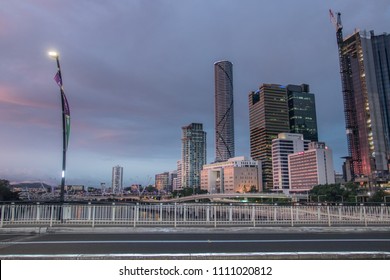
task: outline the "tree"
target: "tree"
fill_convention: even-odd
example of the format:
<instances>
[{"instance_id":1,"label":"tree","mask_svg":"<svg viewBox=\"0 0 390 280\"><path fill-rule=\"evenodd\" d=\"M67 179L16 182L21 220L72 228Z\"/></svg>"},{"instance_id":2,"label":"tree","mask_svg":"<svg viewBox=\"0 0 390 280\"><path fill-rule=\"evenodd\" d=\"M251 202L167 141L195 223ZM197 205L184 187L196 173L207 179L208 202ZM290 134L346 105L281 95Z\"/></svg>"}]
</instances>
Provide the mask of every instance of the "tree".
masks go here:
<instances>
[{"instance_id":1,"label":"tree","mask_svg":"<svg viewBox=\"0 0 390 280\"><path fill-rule=\"evenodd\" d=\"M12 201L19 200L19 194L10 190L10 185L8 180L0 179L0 201Z\"/></svg>"},{"instance_id":2,"label":"tree","mask_svg":"<svg viewBox=\"0 0 390 280\"><path fill-rule=\"evenodd\" d=\"M364 190L362 190L360 189L358 184L350 182L349 182L347 183L346 183L343 189L343 193L342 193L345 202L356 202L356 196Z\"/></svg>"},{"instance_id":3,"label":"tree","mask_svg":"<svg viewBox=\"0 0 390 280\"><path fill-rule=\"evenodd\" d=\"M309 193L310 196L316 198L316 201L323 202L355 202L355 196L357 196L359 189L357 185L353 183L348 183L343 186L339 184L334 184L318 185L314 187Z\"/></svg>"},{"instance_id":4,"label":"tree","mask_svg":"<svg viewBox=\"0 0 390 280\"><path fill-rule=\"evenodd\" d=\"M180 192L179 190L179 195L182 196L190 196L194 194L194 189L192 188L186 187L188 188L183 188Z\"/></svg>"},{"instance_id":5,"label":"tree","mask_svg":"<svg viewBox=\"0 0 390 280\"><path fill-rule=\"evenodd\" d=\"M150 186L147 186L145 190L147 191L145 192L152 193L157 193L158 191L158 189L152 185L148 185Z\"/></svg>"},{"instance_id":6,"label":"tree","mask_svg":"<svg viewBox=\"0 0 390 280\"><path fill-rule=\"evenodd\" d=\"M359 185L355 183L349 182L344 185L336 184L322 185L318 185L313 188L309 193L313 201L326 202L324 201L331 202L356 202L358 196L364 197L368 197L367 190L359 187ZM384 194L384 190L378 190L375 194L368 199L369 202L379 202L383 201Z\"/></svg>"},{"instance_id":7,"label":"tree","mask_svg":"<svg viewBox=\"0 0 390 280\"><path fill-rule=\"evenodd\" d=\"M183 190L176 190L172 192L172 197L173 197L182 196L180 197L190 196L196 194L207 194L208 192L207 190L197 189L199 188L194 189L189 187L185 188L181 189Z\"/></svg>"},{"instance_id":8,"label":"tree","mask_svg":"<svg viewBox=\"0 0 390 280\"><path fill-rule=\"evenodd\" d=\"M369 197L368 202L383 202L384 200L384 198L386 194L384 190L382 189L378 189L373 195Z\"/></svg>"}]
</instances>

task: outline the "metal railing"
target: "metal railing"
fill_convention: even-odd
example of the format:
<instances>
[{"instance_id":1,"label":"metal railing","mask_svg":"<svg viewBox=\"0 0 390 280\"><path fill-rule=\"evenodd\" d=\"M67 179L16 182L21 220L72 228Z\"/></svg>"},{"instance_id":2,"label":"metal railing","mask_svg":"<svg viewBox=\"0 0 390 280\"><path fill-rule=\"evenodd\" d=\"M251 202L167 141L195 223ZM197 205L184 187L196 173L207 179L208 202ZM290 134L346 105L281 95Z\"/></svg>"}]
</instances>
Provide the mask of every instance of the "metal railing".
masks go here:
<instances>
[{"instance_id":1,"label":"metal railing","mask_svg":"<svg viewBox=\"0 0 390 280\"><path fill-rule=\"evenodd\" d=\"M89 227L104 226L126 226L137 227L148 226L181 227L195 226L204 227L232 227L237 226L250 227L273 226L378 226L390 226L390 206L383 205L379 206L372 206L360 205L354 206L338 205L334 206L320 205L290 205L292 206L253 204L204 204L200 203L184 204L105 204L41 204L5 204L1 206L1 218L0 227L13 226L44 226L48 227L59 226L85 226Z\"/></svg>"}]
</instances>

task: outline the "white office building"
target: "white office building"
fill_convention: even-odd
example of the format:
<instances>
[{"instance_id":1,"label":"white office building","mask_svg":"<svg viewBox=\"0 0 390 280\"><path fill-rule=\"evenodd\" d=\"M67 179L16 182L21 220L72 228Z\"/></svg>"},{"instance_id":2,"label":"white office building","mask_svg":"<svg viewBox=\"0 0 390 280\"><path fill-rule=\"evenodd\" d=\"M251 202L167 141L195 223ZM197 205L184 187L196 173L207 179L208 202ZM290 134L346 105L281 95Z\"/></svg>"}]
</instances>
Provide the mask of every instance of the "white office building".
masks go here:
<instances>
[{"instance_id":1,"label":"white office building","mask_svg":"<svg viewBox=\"0 0 390 280\"><path fill-rule=\"evenodd\" d=\"M201 174L201 189L205 190L209 193L235 193L258 192L262 191L262 176L261 165L259 161L254 161L244 157L235 157L223 162L218 162L206 165L204 165Z\"/></svg>"},{"instance_id":2,"label":"white office building","mask_svg":"<svg viewBox=\"0 0 390 280\"><path fill-rule=\"evenodd\" d=\"M123 167L122 167L118 165L112 168L112 193L113 193L117 194L122 193L123 189Z\"/></svg>"},{"instance_id":3,"label":"white office building","mask_svg":"<svg viewBox=\"0 0 390 280\"><path fill-rule=\"evenodd\" d=\"M303 151L308 149L309 140L304 140L302 134L286 133L279 133L277 139L272 140L272 160L273 182L273 189L276 191L281 191L288 192L289 188L289 176L288 155L291 154Z\"/></svg>"}]
</instances>

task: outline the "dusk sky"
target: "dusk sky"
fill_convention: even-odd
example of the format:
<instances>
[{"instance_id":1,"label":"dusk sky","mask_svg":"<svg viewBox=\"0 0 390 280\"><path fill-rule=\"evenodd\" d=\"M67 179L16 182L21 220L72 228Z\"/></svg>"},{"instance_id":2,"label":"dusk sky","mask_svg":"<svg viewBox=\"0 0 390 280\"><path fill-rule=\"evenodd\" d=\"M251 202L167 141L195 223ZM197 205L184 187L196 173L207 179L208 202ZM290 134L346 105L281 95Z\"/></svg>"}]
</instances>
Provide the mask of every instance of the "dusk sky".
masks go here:
<instances>
[{"instance_id":1,"label":"dusk sky","mask_svg":"<svg viewBox=\"0 0 390 280\"><path fill-rule=\"evenodd\" d=\"M249 156L249 127L248 94L263 83L288 84L308 83L316 98L319 139L325 142L333 151L335 170L341 172L342 157L347 155L347 147L335 29L330 20L328 10L342 13L344 36L352 34L355 28L377 33L390 32L390 0L338 0L331 1L309 0L118 0L114 1L100 0L13 0L0 2L0 178L12 181L41 181L53 185L60 184L62 157L62 132L60 91L53 78L57 70L55 62L46 53L53 49L59 52L65 92L69 103L71 115L71 130L67 163L66 183L98 186L101 181L110 186L112 166L119 165L124 167L124 185L154 183L154 174L176 169L176 162L181 158L181 127L194 122L202 122L207 135L208 164L214 160L214 62L227 59L233 63L236 156Z\"/></svg>"}]
</instances>

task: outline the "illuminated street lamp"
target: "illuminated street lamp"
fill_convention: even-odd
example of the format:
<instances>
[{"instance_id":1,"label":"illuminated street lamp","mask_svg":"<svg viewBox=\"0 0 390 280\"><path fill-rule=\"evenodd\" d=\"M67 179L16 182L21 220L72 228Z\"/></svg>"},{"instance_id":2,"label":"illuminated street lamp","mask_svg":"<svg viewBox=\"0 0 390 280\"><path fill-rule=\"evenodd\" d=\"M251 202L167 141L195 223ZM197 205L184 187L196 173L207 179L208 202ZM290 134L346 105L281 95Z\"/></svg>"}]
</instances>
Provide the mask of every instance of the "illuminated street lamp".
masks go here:
<instances>
[{"instance_id":1,"label":"illuminated street lamp","mask_svg":"<svg viewBox=\"0 0 390 280\"><path fill-rule=\"evenodd\" d=\"M53 51L50 51L49 50L48 55L53 58L58 58L59 56L57 52Z\"/></svg>"},{"instance_id":2,"label":"illuminated street lamp","mask_svg":"<svg viewBox=\"0 0 390 280\"><path fill-rule=\"evenodd\" d=\"M61 182L60 199L60 203L64 202L65 177L66 163L66 155L69 137L70 127L70 112L68 103L65 95L63 86L61 68L60 69L59 54L54 51L49 51L49 56L56 59L57 67L57 72L54 79L60 88L61 101L62 105L62 116L63 138L63 149L62 172Z\"/></svg>"}]
</instances>

